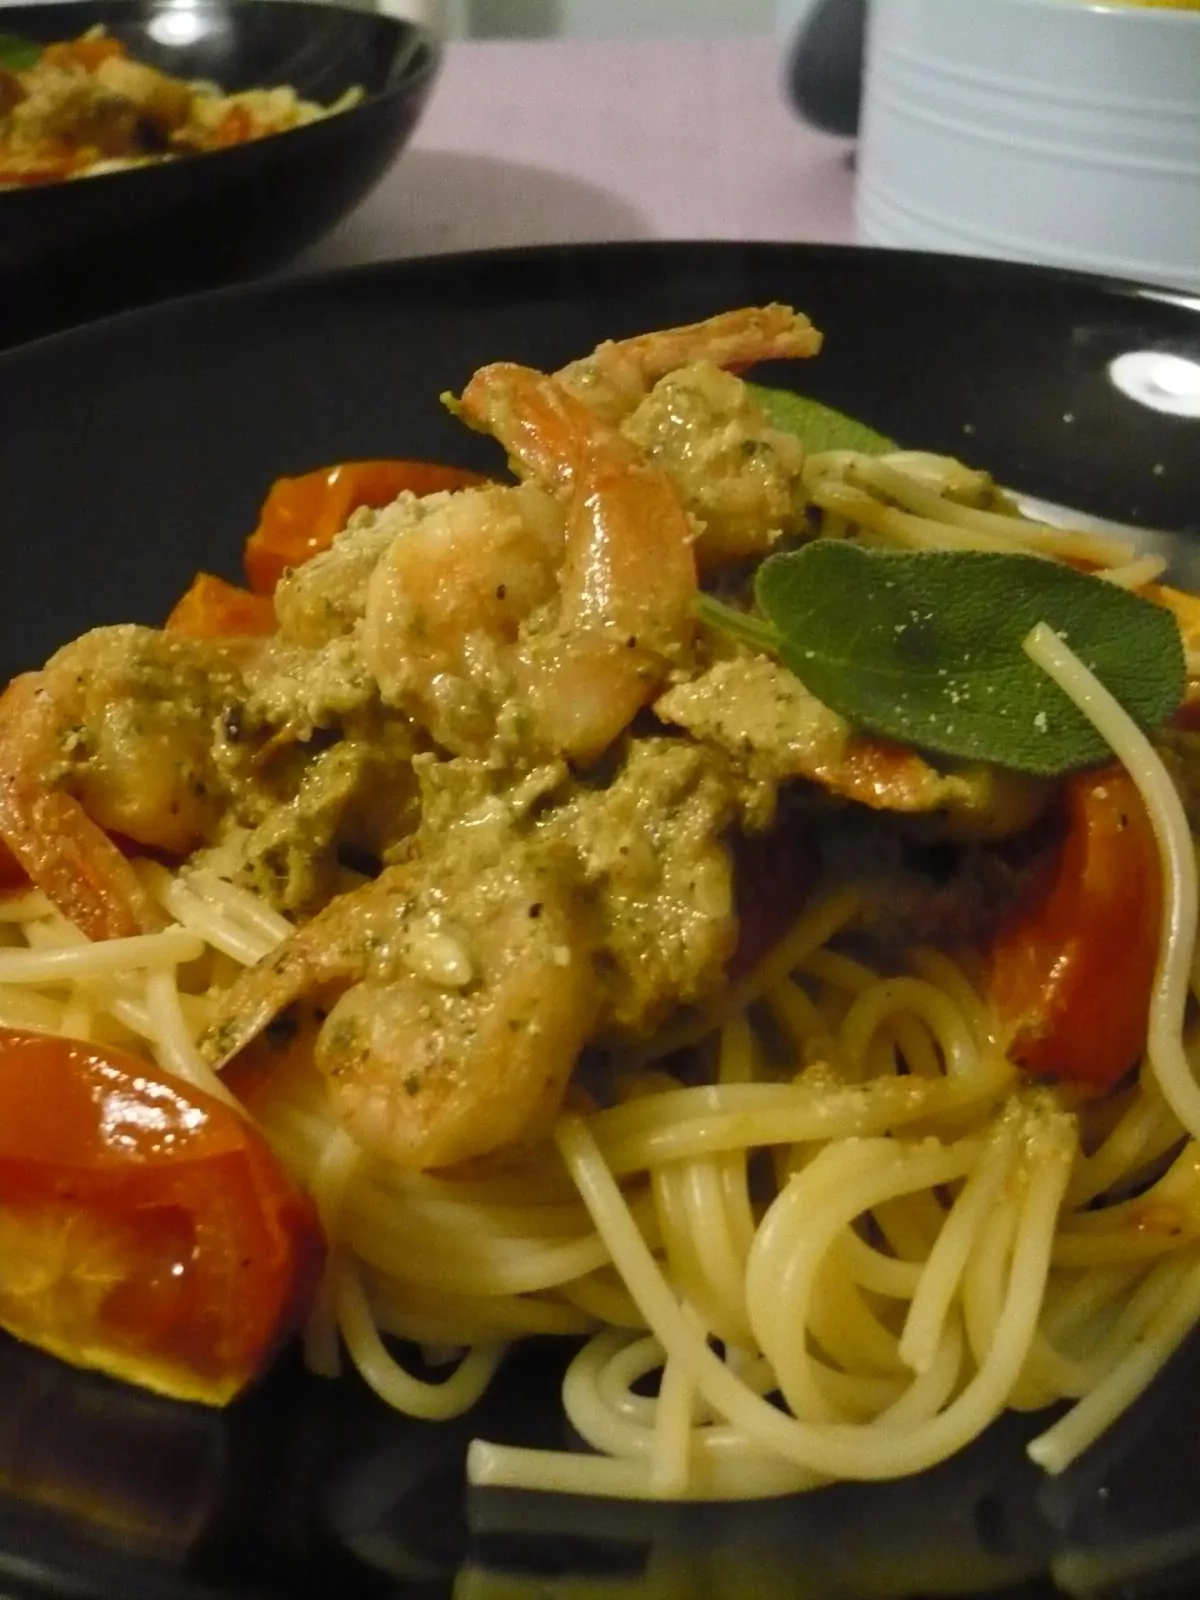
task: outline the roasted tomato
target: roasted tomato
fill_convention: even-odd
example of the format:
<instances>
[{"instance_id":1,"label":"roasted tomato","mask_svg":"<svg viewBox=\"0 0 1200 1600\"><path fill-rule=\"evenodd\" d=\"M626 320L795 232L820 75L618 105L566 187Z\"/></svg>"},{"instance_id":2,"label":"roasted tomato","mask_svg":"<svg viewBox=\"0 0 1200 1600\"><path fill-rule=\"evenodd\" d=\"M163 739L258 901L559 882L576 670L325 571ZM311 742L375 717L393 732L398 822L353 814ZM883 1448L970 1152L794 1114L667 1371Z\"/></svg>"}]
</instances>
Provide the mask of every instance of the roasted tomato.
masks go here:
<instances>
[{"instance_id":1,"label":"roasted tomato","mask_svg":"<svg viewBox=\"0 0 1200 1600\"><path fill-rule=\"evenodd\" d=\"M409 460L370 460L329 466L298 477L278 479L272 486L261 509L259 523L245 546L244 565L251 589L258 594L271 595L285 570L297 567L329 547L354 510L364 507L383 508L405 490L420 496L477 485L484 481L479 474L463 469Z\"/></svg>"},{"instance_id":2,"label":"roasted tomato","mask_svg":"<svg viewBox=\"0 0 1200 1600\"><path fill-rule=\"evenodd\" d=\"M45 1035L0 1028L0 1324L18 1337L66 1359L177 1398L224 1405L263 1371L281 1343L295 1330L316 1286L323 1249L314 1208L292 1183L258 1131L226 1104L111 1048Z\"/></svg>"},{"instance_id":3,"label":"roasted tomato","mask_svg":"<svg viewBox=\"0 0 1200 1600\"><path fill-rule=\"evenodd\" d=\"M264 636L276 631L276 616L271 598L237 587L212 574L202 572L197 574L190 587L175 605L165 625L166 631L194 638L223 638Z\"/></svg>"},{"instance_id":4,"label":"roasted tomato","mask_svg":"<svg viewBox=\"0 0 1200 1600\"><path fill-rule=\"evenodd\" d=\"M1010 1054L1032 1073L1063 1078L1102 1091L1112 1086L1139 1058L1144 1049L1160 937L1161 871L1156 839L1137 788L1123 768L1075 775L1066 786L1066 833L1053 868L1030 901L1021 906L1002 928L991 955L990 993L998 1014L1011 1030Z\"/></svg>"}]
</instances>

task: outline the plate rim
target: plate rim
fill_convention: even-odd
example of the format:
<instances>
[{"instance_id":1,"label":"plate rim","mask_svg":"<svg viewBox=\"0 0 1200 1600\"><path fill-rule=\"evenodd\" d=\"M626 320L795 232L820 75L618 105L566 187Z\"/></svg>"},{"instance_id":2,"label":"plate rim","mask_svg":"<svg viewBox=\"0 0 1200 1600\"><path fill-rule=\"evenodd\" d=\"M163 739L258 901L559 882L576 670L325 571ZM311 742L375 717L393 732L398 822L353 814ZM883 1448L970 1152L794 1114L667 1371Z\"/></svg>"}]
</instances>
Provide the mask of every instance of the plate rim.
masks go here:
<instances>
[{"instance_id":1,"label":"plate rim","mask_svg":"<svg viewBox=\"0 0 1200 1600\"><path fill-rule=\"evenodd\" d=\"M550 265L575 258L614 262L644 254L681 258L694 254L733 257L738 254L791 256L832 266L838 263L876 261L883 267L936 277L958 274L1011 282L1035 292L1058 287L1125 301L1147 301L1172 307L1200 321L1200 297L1153 284L1069 268L989 258L857 244L783 240L690 239L686 238L526 244L391 257L335 267L286 272L195 291L132 307L0 349L0 380L35 354L108 338L131 324L150 326L217 311L228 304L237 308L319 294L345 295L358 286L430 272L461 270L488 260L509 268L524 263Z\"/></svg>"}]
</instances>

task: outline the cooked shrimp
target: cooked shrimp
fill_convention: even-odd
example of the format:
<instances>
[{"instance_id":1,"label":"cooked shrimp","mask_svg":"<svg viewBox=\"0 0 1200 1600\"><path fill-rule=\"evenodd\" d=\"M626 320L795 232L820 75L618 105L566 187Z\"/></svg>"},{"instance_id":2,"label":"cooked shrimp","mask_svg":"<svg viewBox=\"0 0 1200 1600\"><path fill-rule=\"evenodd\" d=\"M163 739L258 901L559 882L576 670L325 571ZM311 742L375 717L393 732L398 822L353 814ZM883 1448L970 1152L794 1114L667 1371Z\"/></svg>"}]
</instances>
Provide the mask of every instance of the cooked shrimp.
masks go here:
<instances>
[{"instance_id":1,"label":"cooked shrimp","mask_svg":"<svg viewBox=\"0 0 1200 1600\"><path fill-rule=\"evenodd\" d=\"M592 354L567 365L555 375L563 388L613 425L631 413L659 379L699 361L721 368L736 369L769 360L811 357L819 352L823 340L808 318L783 305L774 304L734 310L695 323L600 344Z\"/></svg>"},{"instance_id":2,"label":"cooked shrimp","mask_svg":"<svg viewBox=\"0 0 1200 1600\"><path fill-rule=\"evenodd\" d=\"M805 502L802 481L805 453L799 438L771 426L747 386L729 370L767 360L815 355L822 339L806 318L782 305L733 311L702 322L600 345L593 354L564 368L555 376L561 389L635 444L644 458L667 474L696 526L695 554L703 568L766 552L781 534L795 530L802 521ZM545 480L564 468L560 459L548 459L541 445L545 419L533 417L525 423L507 418L508 429L492 427L522 469ZM495 405L480 405L476 389L482 378L494 387L493 369L485 369L466 390L463 408L469 420L495 419Z\"/></svg>"},{"instance_id":3,"label":"cooked shrimp","mask_svg":"<svg viewBox=\"0 0 1200 1600\"><path fill-rule=\"evenodd\" d=\"M92 939L118 937L158 926L160 916L109 833L170 854L183 854L206 838L216 820L218 800L210 754L213 723L237 693L238 671L207 645L131 625L94 630L61 649L41 671L17 677L0 699L0 834L33 880Z\"/></svg>"},{"instance_id":4,"label":"cooked shrimp","mask_svg":"<svg viewBox=\"0 0 1200 1600\"><path fill-rule=\"evenodd\" d=\"M401 529L369 577L363 638L366 661L387 701L404 709L454 753L479 753L495 741L588 762L600 755L651 697L690 645L696 576L692 542L723 558L762 550L795 519L803 452L797 440L770 429L740 382L713 366L814 353L821 340L809 322L783 306L748 310L602 347L554 379L512 363L491 364L473 375L455 409L472 425L496 436L527 481L521 490L488 488L455 495ZM701 356L711 364L676 375L678 392L693 395L690 413L647 391L656 379ZM612 422L639 408L625 436ZM565 507L567 526L549 500L547 490Z\"/></svg>"},{"instance_id":5,"label":"cooked shrimp","mask_svg":"<svg viewBox=\"0 0 1200 1600\"><path fill-rule=\"evenodd\" d=\"M514 653L520 625L556 595L565 542L565 520L558 502L532 484L514 488L486 487L439 497L436 507L400 528L378 561L367 584L363 644L367 662L385 700L407 712L447 749L460 753L486 747L495 732L497 712L513 691Z\"/></svg>"},{"instance_id":6,"label":"cooked shrimp","mask_svg":"<svg viewBox=\"0 0 1200 1600\"><path fill-rule=\"evenodd\" d=\"M552 853L510 837L498 851L460 829L430 845L428 854L387 870L371 884L337 899L265 962L245 972L226 993L218 1019L203 1042L206 1053L218 1066L248 1044L277 1013L303 996L334 1002L317 1038L316 1063L327 1079L334 1112L362 1145L412 1170L451 1165L544 1132L560 1106L572 1068L595 1020L596 987L583 920L569 877L556 871Z\"/></svg>"},{"instance_id":7,"label":"cooked shrimp","mask_svg":"<svg viewBox=\"0 0 1200 1600\"><path fill-rule=\"evenodd\" d=\"M654 705L655 714L705 743L727 752L745 771L765 815L770 816L777 786L800 777L833 794L880 811L942 815L949 832L976 839L1011 835L1030 825L1055 791L1052 783L978 763L943 772L915 751L892 741L853 731L844 719L821 703L794 675L768 657L739 657L718 662L699 677L671 688Z\"/></svg>"},{"instance_id":8,"label":"cooked shrimp","mask_svg":"<svg viewBox=\"0 0 1200 1600\"><path fill-rule=\"evenodd\" d=\"M529 631L522 641L517 679L551 748L585 762L600 755L661 686L692 641L696 575L688 519L669 480L615 435L591 440L574 473L558 616L546 627ZM569 419L572 409L564 396L564 411Z\"/></svg>"},{"instance_id":9,"label":"cooked shrimp","mask_svg":"<svg viewBox=\"0 0 1200 1600\"><path fill-rule=\"evenodd\" d=\"M699 362L663 377L622 424L622 432L670 477L699 530L695 548L701 568L711 569L734 560L764 555L781 536L801 530L807 501L803 480L806 452L799 437L772 427L747 385L734 375L709 362Z\"/></svg>"},{"instance_id":10,"label":"cooked shrimp","mask_svg":"<svg viewBox=\"0 0 1200 1600\"><path fill-rule=\"evenodd\" d=\"M695 578L690 525L671 483L628 442L545 375L514 365L499 363L475 374L460 405L471 422L492 432L528 469L535 482L517 490L483 489L456 494L439 511L398 535L377 566L368 587L363 650L385 696L411 707L446 747L459 752L480 750L496 732L525 750L588 762L602 753L650 698L690 643ZM566 512L554 505L540 484L552 491Z\"/></svg>"}]
</instances>

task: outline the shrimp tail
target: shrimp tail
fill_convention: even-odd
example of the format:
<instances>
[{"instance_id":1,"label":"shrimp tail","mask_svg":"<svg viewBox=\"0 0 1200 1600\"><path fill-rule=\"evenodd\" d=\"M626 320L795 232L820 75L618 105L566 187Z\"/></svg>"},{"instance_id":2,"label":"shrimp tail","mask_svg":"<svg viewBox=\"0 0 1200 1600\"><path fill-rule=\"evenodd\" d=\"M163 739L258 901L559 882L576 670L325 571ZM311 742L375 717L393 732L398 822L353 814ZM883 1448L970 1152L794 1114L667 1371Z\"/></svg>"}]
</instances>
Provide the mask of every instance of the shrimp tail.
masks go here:
<instances>
[{"instance_id":1,"label":"shrimp tail","mask_svg":"<svg viewBox=\"0 0 1200 1600\"><path fill-rule=\"evenodd\" d=\"M118 938L156 930L163 923L160 912L131 865L109 836L90 819L79 802L70 794L46 786L39 761L30 759L29 750L35 751L41 674L32 673L16 678L0 698L0 836L33 883L91 940Z\"/></svg>"},{"instance_id":2,"label":"shrimp tail","mask_svg":"<svg viewBox=\"0 0 1200 1600\"><path fill-rule=\"evenodd\" d=\"M512 362L497 362L482 367L472 376L455 407L456 413L468 426L496 437L520 472L560 492L568 491L574 483L597 431L597 419L584 402L564 389L554 378ZM626 447L630 460L635 458L633 447Z\"/></svg>"},{"instance_id":3,"label":"shrimp tail","mask_svg":"<svg viewBox=\"0 0 1200 1600\"><path fill-rule=\"evenodd\" d=\"M762 307L739 308L704 320L619 341L604 341L593 353L562 368L556 375L563 388L610 422L616 422L634 408L647 391L668 374L698 362L706 362L735 373L764 361L802 359L817 355L823 338L807 317L784 305L775 303Z\"/></svg>"},{"instance_id":4,"label":"shrimp tail","mask_svg":"<svg viewBox=\"0 0 1200 1600\"><path fill-rule=\"evenodd\" d=\"M365 939L352 936L389 892L391 875L401 870L396 867L373 882L337 897L271 954L242 972L222 995L216 1013L198 1043L203 1056L218 1071L258 1037L286 1008L307 997L337 993L365 975Z\"/></svg>"},{"instance_id":5,"label":"shrimp tail","mask_svg":"<svg viewBox=\"0 0 1200 1600\"><path fill-rule=\"evenodd\" d=\"M302 933L289 939L280 949L240 974L223 996L217 1014L200 1039L200 1053L218 1072L250 1044L288 1007L318 990L351 983L358 974L353 963L346 961L339 965L326 961L316 939L304 937L314 925L309 924Z\"/></svg>"},{"instance_id":6,"label":"shrimp tail","mask_svg":"<svg viewBox=\"0 0 1200 1600\"><path fill-rule=\"evenodd\" d=\"M701 360L735 372L764 361L812 357L821 349L822 336L807 317L782 304L735 310L698 322L623 340L603 342L591 355L570 363L549 379L515 363L494 363L477 370L458 400L442 397L454 415L476 430L493 434L524 473L561 489L569 488L579 468L579 442L594 435L597 420L614 427L655 383L672 372Z\"/></svg>"}]
</instances>

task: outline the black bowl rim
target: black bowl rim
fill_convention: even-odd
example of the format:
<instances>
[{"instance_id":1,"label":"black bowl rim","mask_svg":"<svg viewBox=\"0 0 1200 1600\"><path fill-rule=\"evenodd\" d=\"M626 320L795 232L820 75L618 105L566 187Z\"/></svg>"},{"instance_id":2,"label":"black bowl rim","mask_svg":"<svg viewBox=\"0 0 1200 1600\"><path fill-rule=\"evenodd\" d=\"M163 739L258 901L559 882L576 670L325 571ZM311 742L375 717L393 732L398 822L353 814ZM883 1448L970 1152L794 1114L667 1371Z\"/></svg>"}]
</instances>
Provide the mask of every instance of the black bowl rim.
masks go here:
<instances>
[{"instance_id":1,"label":"black bowl rim","mask_svg":"<svg viewBox=\"0 0 1200 1600\"><path fill-rule=\"evenodd\" d=\"M964 276L984 287L994 283L1018 285L1032 293L1069 290L1125 300L1145 300L1170 305L1200 320L1200 296L1156 284L1061 267L997 259L853 244L779 240L693 239L641 240L530 244L398 257L276 276L195 291L147 305L137 306L29 340L0 352L0 379L17 370L25 359L41 360L58 349L117 336L129 324L149 326L189 315L218 315L225 304L244 306L329 292L336 296L376 281L454 272L486 259L500 268L551 266L554 262L605 265L646 255L667 260L748 253L806 260L832 267L840 263L879 262L881 271L901 272L920 280ZM276 0L250 0L270 5Z\"/></svg>"},{"instance_id":2,"label":"black bowl rim","mask_svg":"<svg viewBox=\"0 0 1200 1600\"><path fill-rule=\"evenodd\" d=\"M405 36L413 42L395 77L395 58L389 70L389 81L380 89L366 92L358 103L336 114L338 119L356 119L391 100L427 93L440 72L444 58L443 40L425 23L338 0L237 0L238 9L255 10L309 8L344 18L363 17L394 30L397 47ZM37 196L60 196L79 183L93 184L160 182L164 171L173 171L177 163L167 162L116 170L83 179L66 179L44 184L0 188L0 218L5 206L40 204ZM39 3L4 4L0 11L0 32L19 32L19 20L32 14L49 19L65 10L59 0L43 0ZM187 156L187 162L236 161L268 141L255 141ZM267 136L269 141L309 139L327 127L329 119L325 118ZM106 0L106 6L127 10L131 18L165 9L162 0ZM199 11L225 9L218 0L193 0ZM75 0L75 4L87 4L90 0Z\"/></svg>"}]
</instances>

